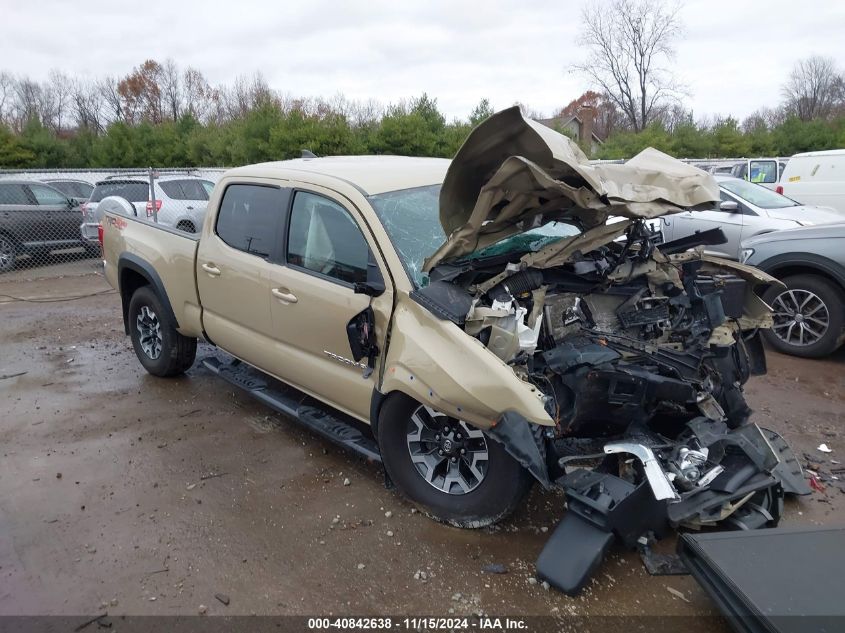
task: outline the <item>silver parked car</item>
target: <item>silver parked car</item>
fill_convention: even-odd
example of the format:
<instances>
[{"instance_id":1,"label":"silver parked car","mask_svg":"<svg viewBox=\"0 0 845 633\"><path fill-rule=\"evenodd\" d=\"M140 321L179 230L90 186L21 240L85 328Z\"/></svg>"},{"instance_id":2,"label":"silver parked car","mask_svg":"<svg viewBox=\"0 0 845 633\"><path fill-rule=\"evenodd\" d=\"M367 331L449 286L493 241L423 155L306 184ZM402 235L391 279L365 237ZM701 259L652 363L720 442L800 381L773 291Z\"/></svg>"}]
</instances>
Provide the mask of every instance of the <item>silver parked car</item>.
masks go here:
<instances>
[{"instance_id":1,"label":"silver parked car","mask_svg":"<svg viewBox=\"0 0 845 633\"><path fill-rule=\"evenodd\" d=\"M157 222L191 233L199 232L202 227L209 195L215 184L208 180L188 175L160 175L154 179L154 202L150 192L149 180L144 176L136 176L117 175L97 183L89 201L83 205L83 222L79 229L84 239L94 243L98 238L98 228L103 216L98 207L100 201L109 196L119 196L132 203L133 215L151 219L156 218Z\"/></svg>"},{"instance_id":2,"label":"silver parked car","mask_svg":"<svg viewBox=\"0 0 845 633\"><path fill-rule=\"evenodd\" d=\"M743 242L742 261L758 268L780 279L786 287L772 287L762 296L773 308L774 327L762 331L764 338L778 351L803 357L819 357L833 352L845 342L845 223L837 224L793 229L766 234Z\"/></svg>"},{"instance_id":3,"label":"silver parked car","mask_svg":"<svg viewBox=\"0 0 845 633\"><path fill-rule=\"evenodd\" d=\"M741 179L716 175L716 179L720 186L721 204L712 210L680 213L661 218L664 241L668 241L686 237L698 232L720 227L728 240L725 244L706 246L706 252L736 260L740 259L741 241L769 232L806 226L839 222L845 221L845 214L827 207L806 206L759 185Z\"/></svg>"}]
</instances>

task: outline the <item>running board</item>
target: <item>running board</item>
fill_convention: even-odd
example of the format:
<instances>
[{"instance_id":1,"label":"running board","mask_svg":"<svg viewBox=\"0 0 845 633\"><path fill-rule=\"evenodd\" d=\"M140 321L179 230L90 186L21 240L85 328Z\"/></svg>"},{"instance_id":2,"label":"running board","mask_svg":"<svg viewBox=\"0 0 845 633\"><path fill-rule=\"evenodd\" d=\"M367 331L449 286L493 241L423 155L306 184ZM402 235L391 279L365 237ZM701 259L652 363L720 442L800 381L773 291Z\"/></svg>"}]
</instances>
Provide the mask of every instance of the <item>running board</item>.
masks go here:
<instances>
[{"instance_id":1,"label":"running board","mask_svg":"<svg viewBox=\"0 0 845 633\"><path fill-rule=\"evenodd\" d=\"M322 407L317 401L246 364L236 360L226 363L215 357L209 357L201 361L203 366L229 383L247 391L250 395L276 411L292 418L301 424L327 439L368 459L380 463L382 460L376 442L354 426L358 422L342 413Z\"/></svg>"}]
</instances>

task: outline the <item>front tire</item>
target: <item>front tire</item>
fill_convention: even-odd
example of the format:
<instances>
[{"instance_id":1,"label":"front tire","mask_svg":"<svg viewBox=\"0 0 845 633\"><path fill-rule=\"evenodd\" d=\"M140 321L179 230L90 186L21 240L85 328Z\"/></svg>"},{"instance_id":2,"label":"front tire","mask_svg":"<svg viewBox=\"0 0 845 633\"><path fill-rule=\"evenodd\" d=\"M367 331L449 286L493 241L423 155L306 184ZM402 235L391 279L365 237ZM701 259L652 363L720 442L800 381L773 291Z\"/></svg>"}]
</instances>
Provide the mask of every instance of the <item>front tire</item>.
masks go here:
<instances>
[{"instance_id":1,"label":"front tire","mask_svg":"<svg viewBox=\"0 0 845 633\"><path fill-rule=\"evenodd\" d=\"M435 411L400 393L390 395L381 410L378 427L378 441L385 468L390 478L405 497L419 505L434 519L462 528L480 528L502 520L517 508L531 487L534 479L501 445L470 425Z\"/></svg>"},{"instance_id":2,"label":"front tire","mask_svg":"<svg viewBox=\"0 0 845 633\"><path fill-rule=\"evenodd\" d=\"M130 301L128 316L130 336L136 355L146 371L153 375L161 377L170 377L184 373L193 363L196 357L197 339L181 335L176 329L175 325L166 313L160 299L149 286L142 286L135 291Z\"/></svg>"},{"instance_id":3,"label":"front tire","mask_svg":"<svg viewBox=\"0 0 845 633\"><path fill-rule=\"evenodd\" d=\"M764 294L764 300L773 308L774 327L763 331L764 338L776 351L801 357L814 358L825 356L836 350L842 344L842 335L845 324L845 300L840 290L826 279L813 275L796 275L782 279L787 289L771 288Z\"/></svg>"}]
</instances>

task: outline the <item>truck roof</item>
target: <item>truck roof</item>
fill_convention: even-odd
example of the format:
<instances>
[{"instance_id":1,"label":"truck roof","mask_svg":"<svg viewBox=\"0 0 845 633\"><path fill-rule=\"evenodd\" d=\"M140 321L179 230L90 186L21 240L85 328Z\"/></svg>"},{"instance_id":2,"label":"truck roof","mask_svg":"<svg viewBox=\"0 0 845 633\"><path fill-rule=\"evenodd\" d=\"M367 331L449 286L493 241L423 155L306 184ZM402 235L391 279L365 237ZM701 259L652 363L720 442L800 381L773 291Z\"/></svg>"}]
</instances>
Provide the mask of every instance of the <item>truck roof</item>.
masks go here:
<instances>
[{"instance_id":1,"label":"truck roof","mask_svg":"<svg viewBox=\"0 0 845 633\"><path fill-rule=\"evenodd\" d=\"M447 159L397 156L332 156L330 157L307 158L261 163L232 169L225 175L267 177L302 177L302 172L318 174L334 178L354 186L366 196L386 192L442 183L451 160Z\"/></svg>"}]
</instances>

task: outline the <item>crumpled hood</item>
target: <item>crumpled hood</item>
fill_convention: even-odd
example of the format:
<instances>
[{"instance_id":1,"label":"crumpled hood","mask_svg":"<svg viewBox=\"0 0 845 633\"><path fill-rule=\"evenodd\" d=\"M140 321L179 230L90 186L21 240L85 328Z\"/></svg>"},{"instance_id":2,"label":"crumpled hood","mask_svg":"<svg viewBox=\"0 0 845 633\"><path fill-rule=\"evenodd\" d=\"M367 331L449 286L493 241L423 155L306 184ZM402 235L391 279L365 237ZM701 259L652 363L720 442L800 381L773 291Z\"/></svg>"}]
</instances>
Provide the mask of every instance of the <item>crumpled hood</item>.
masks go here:
<instances>
[{"instance_id":1,"label":"crumpled hood","mask_svg":"<svg viewBox=\"0 0 845 633\"><path fill-rule=\"evenodd\" d=\"M684 210L707 209L720 199L718 185L711 175L651 148L645 150L624 164L591 164L575 143L565 136L541 124L523 117L517 106L491 116L472 131L457 153L448 170L440 194L440 220L448 240L424 263L426 272L445 259L462 256L512 235L540 226L551 220L578 221L585 230L604 224L609 216L633 218L651 218Z\"/></svg>"}]
</instances>

